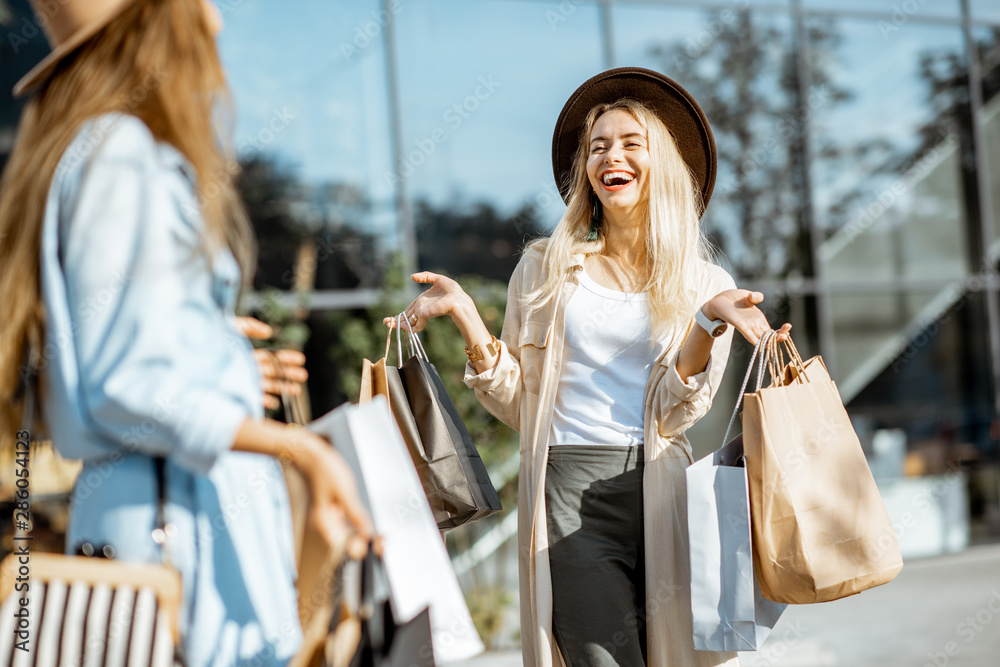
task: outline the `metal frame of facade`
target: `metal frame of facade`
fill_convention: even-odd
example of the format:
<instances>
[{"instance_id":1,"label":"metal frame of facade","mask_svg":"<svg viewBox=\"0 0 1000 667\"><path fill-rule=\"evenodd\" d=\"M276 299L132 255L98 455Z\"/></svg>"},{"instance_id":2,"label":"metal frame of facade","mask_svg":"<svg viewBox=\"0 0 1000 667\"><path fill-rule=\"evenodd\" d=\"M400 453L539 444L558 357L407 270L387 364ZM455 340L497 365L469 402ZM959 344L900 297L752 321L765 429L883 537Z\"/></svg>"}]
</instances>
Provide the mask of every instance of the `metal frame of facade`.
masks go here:
<instances>
[{"instance_id":1,"label":"metal frame of facade","mask_svg":"<svg viewBox=\"0 0 1000 667\"><path fill-rule=\"evenodd\" d=\"M980 87L971 83L979 80L979 62L973 31L977 27L1000 27L998 23L972 19L968 0L958 0L961 12L957 17L921 16L913 19L915 23L962 28L969 71L971 109L979 200L978 215L969 221L980 256L971 258L975 267L987 267L987 272L970 292L985 292L988 326L989 350L995 414L1000 416L1000 288L995 269L996 258L988 256L994 241L993 212L989 195L988 166L981 120L983 99ZM819 235L816 230L811 192L805 192L809 200L803 208L809 233L814 275L810 278L745 281L745 287L792 296L814 297L817 301L816 315L820 353L832 361L834 353L834 334L831 307L831 297L844 294L895 291L923 291L953 286L955 281L903 278L881 281L830 281L825 278L818 257ZM803 6L803 0L790 0L788 5L771 2L753 4L748 8L755 13L775 13L792 16L793 22L793 47L798 52L799 90L809 90L809 74L806 58L805 20L813 16L886 20L890 14L876 11L811 9ZM585 3L574 0L574 4L597 4L603 63L607 68L615 65L612 16L615 5L643 5L713 11L732 10L734 3L654 0L589 0ZM402 120L396 64L397 60L394 28L391 20L383 31L394 165L402 158ZM310 294L308 307L313 310L366 307L378 300L379 290L323 290ZM408 193L401 179L396 185L395 202L405 258L409 270L417 267L417 243ZM802 143L808 153L810 120L805 119ZM382 8L388 10L389 0L381 0ZM299 298L288 294L290 303ZM803 164L810 164L806 154Z\"/></svg>"}]
</instances>

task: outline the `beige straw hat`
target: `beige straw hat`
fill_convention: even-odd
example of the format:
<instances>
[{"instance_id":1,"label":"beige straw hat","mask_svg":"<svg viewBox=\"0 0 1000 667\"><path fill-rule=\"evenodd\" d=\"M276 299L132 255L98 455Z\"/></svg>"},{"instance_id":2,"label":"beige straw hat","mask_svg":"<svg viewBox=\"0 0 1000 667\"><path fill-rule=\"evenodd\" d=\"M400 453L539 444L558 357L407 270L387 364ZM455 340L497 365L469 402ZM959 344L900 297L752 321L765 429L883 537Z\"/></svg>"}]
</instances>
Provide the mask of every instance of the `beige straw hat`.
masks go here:
<instances>
[{"instance_id":1,"label":"beige straw hat","mask_svg":"<svg viewBox=\"0 0 1000 667\"><path fill-rule=\"evenodd\" d=\"M136 0L29 0L37 20L53 50L15 85L13 92L15 97L20 97L45 82L52 74L59 62L103 28Z\"/></svg>"}]
</instances>

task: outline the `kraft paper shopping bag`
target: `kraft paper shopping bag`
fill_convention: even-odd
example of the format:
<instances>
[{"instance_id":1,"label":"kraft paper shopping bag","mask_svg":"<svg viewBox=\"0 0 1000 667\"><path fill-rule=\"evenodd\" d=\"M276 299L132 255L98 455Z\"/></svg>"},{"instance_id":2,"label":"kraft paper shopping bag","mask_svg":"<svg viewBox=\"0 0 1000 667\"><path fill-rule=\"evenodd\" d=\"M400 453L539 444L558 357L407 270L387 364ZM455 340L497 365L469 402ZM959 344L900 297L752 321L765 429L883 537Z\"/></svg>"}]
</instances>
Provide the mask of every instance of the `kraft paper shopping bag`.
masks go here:
<instances>
[{"instance_id":1,"label":"kraft paper shopping bag","mask_svg":"<svg viewBox=\"0 0 1000 667\"><path fill-rule=\"evenodd\" d=\"M755 566L766 598L785 603L816 603L845 597L891 581L903 566L897 538L838 390L818 356L804 363L791 340L779 343L775 335L768 335L758 344L770 371L771 385L763 387L759 376L757 390L742 397L746 405L742 416L746 466L749 479Z\"/></svg>"}]
</instances>

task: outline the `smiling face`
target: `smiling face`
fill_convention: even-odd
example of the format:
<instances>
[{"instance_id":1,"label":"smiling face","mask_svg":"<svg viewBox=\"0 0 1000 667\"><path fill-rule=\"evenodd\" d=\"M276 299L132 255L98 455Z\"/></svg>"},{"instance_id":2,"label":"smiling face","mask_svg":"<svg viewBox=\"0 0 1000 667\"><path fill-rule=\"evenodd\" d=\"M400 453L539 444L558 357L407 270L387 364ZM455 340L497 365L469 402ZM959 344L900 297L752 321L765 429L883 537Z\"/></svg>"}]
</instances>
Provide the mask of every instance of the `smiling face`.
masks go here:
<instances>
[{"instance_id":1,"label":"smiling face","mask_svg":"<svg viewBox=\"0 0 1000 667\"><path fill-rule=\"evenodd\" d=\"M645 129L630 112L624 109L613 109L598 117L591 132L587 165L587 174L591 186L598 195L605 209L618 213L627 213L636 210L642 199L649 173L648 135Z\"/></svg>"}]
</instances>

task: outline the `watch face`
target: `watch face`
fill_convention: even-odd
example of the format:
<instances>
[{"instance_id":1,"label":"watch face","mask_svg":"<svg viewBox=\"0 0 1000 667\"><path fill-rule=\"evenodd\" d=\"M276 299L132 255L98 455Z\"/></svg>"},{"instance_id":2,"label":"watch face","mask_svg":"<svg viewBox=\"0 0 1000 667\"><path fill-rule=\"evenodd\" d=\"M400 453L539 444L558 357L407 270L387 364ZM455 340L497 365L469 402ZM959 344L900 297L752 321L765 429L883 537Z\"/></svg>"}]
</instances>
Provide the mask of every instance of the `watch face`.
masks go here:
<instances>
[{"instance_id":1,"label":"watch face","mask_svg":"<svg viewBox=\"0 0 1000 667\"><path fill-rule=\"evenodd\" d=\"M711 332L712 337L718 337L724 334L727 329L727 324L720 324L713 329L712 334Z\"/></svg>"}]
</instances>

